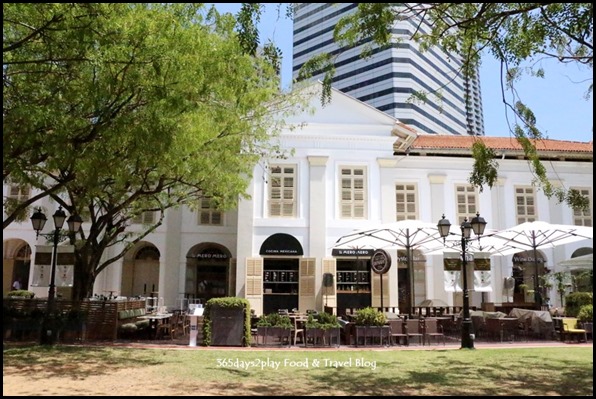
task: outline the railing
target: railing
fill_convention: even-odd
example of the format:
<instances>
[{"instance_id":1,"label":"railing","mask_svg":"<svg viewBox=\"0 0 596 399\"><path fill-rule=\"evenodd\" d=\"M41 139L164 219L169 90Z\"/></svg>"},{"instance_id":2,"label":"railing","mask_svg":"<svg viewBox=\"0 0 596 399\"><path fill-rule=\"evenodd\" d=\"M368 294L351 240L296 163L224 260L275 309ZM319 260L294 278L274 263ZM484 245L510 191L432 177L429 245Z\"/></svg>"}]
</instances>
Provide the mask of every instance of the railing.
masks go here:
<instances>
[{"instance_id":1,"label":"railing","mask_svg":"<svg viewBox=\"0 0 596 399\"><path fill-rule=\"evenodd\" d=\"M114 340L117 338L118 318L118 311L141 308L145 308L145 300L84 300L80 302L56 299L54 306L58 312L65 313L74 309L82 311L86 314L83 325L83 331L80 338L82 340ZM19 312L24 315L38 312L45 312L47 308L47 299L43 299L3 298L3 306L5 313L8 308L13 312ZM36 339L35 334L29 334L27 339ZM34 320L30 320L30 324L34 324ZM39 325L39 330L37 334L41 333Z\"/></svg>"}]
</instances>

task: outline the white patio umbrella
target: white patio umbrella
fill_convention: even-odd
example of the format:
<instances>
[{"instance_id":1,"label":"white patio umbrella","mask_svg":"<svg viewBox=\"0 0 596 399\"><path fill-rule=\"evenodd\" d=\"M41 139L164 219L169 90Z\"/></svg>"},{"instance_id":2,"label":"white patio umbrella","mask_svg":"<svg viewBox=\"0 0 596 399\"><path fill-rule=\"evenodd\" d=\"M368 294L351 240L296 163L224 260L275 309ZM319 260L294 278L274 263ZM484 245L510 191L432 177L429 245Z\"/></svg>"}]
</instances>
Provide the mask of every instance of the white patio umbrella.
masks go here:
<instances>
[{"instance_id":1,"label":"white patio umbrella","mask_svg":"<svg viewBox=\"0 0 596 399\"><path fill-rule=\"evenodd\" d=\"M404 220L400 221L382 224L377 226L354 231L339 238L333 247L334 249L351 248L392 249L399 249L406 250L407 258L407 263L410 279L410 306L414 307L413 258L412 250L416 249L427 250L433 245L444 242L441 238L436 224L417 220Z\"/></svg>"},{"instance_id":2,"label":"white patio umbrella","mask_svg":"<svg viewBox=\"0 0 596 399\"><path fill-rule=\"evenodd\" d=\"M478 252L487 252L491 254L491 256L501 256L513 254L525 250L525 248L505 243L501 240L490 237L491 234L495 234L498 230L492 230L486 229L483 236L478 237L468 240L466 244L467 252L471 254ZM461 252L461 233L450 233L450 235L445 238L445 242L438 245L428 245L427 249L424 253L427 255L439 255L445 252Z\"/></svg>"},{"instance_id":3,"label":"white patio umbrella","mask_svg":"<svg viewBox=\"0 0 596 399\"><path fill-rule=\"evenodd\" d=\"M557 246L567 244L584 240L593 239L593 229L590 227L570 225L552 224L541 221L535 221L533 222L526 222L507 229L501 230L490 235L491 239L496 240L497 246L499 241L504 245L520 248L524 250L532 250L534 262L536 278L538 278L538 272L537 249L548 248L553 248Z\"/></svg>"}]
</instances>

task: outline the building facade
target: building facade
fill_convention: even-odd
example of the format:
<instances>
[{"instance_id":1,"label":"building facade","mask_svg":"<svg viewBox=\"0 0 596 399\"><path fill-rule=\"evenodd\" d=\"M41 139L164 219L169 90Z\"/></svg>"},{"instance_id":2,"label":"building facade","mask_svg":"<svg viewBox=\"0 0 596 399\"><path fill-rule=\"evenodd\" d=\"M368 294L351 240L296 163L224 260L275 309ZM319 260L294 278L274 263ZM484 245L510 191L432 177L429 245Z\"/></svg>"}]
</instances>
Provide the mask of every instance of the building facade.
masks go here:
<instances>
[{"instance_id":1,"label":"building facade","mask_svg":"<svg viewBox=\"0 0 596 399\"><path fill-rule=\"evenodd\" d=\"M389 48L381 49L374 46L370 57L364 58L360 55L365 46L371 46L371 41L365 41L349 49L341 48L333 41L333 31L339 19L354 12L358 3L296 3L294 8L293 47L293 78L297 77L300 67L312 57L325 52L335 57L336 72L332 86L384 112L424 134L484 135L484 127L480 83L478 72L470 78L465 78L460 69L462 64L460 56L446 53L436 48L422 52L417 44L409 38L418 30L426 28L414 18L396 23L392 30L395 41ZM428 93L427 102L410 101L414 92ZM312 75L313 82L322 78L322 73Z\"/></svg>"},{"instance_id":2,"label":"building facade","mask_svg":"<svg viewBox=\"0 0 596 399\"><path fill-rule=\"evenodd\" d=\"M479 191L470 186L468 179L473 163L470 153L471 136L420 135L394 118L337 90L332 90L332 103L321 107L318 91L313 89L312 106L317 112L295 116L290 122L303 127L284 131L279 138L282 146L295 152L282 159L264 159L256 166L249 189L250 199L242 199L235 211L222 213L206 205L195 212L185 208L168 210L165 222L118 261L99 274L94 285L94 294L121 296L156 296L169 308L179 307L181 298L193 298L203 302L213 297L236 296L247 298L258 315L280 309L322 309L327 305L341 315L346 309L367 306L395 307L404 312L426 299L439 299L452 306L461 305L461 291L447 287L442 253L427 254L423 248L414 248L412 266L408 267L403 249L388 249L393 265L382 278L371 272L370 253L366 251L332 251L336 240L352 231L398 220L413 219L435 224L445 215L455 225L479 212L488 222L487 229L501 230L532 219L562 224L592 226L592 202L589 211L574 210L547 197L531 183L534 178L515 141L509 138L481 138L500 155L499 181L493 188ZM593 156L591 143L544 140L538 148L551 180L566 187L579 189L592 200ZM16 277L39 297L47 297L47 285L40 284L33 263L38 247L47 243L37 236L28 222L12 224L3 231L3 290L5 294ZM470 305L480 307L483 302L500 304L513 301L504 290L508 278L531 285L535 266L526 252L492 257L488 280L474 286ZM592 239L553 248L540 249L541 271L555 270L558 263L580 252L592 252ZM33 195L4 184L4 196ZM57 206L47 198L38 203L51 214ZM58 287L58 294L68 298L70 287ZM551 294L551 303L557 305L558 295ZM51 221L46 224L46 233L52 230Z\"/></svg>"}]
</instances>

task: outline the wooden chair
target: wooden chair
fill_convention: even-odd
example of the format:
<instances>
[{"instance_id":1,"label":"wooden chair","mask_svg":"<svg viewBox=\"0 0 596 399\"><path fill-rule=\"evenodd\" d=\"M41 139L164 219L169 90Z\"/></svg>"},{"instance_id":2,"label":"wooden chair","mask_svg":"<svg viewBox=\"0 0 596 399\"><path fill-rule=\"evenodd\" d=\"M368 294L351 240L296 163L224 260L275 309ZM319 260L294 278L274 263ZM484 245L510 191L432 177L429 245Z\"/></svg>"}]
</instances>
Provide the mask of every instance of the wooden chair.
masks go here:
<instances>
[{"instance_id":1,"label":"wooden chair","mask_svg":"<svg viewBox=\"0 0 596 399\"><path fill-rule=\"evenodd\" d=\"M420 345L424 345L424 335L422 323L421 319L408 319L406 322L406 328L407 326L406 332L409 343L411 337L417 337L419 341Z\"/></svg>"},{"instance_id":2,"label":"wooden chair","mask_svg":"<svg viewBox=\"0 0 596 399\"><path fill-rule=\"evenodd\" d=\"M490 340L499 340L502 342L503 338L502 333L503 333L502 329L502 325L501 321L497 318L487 318L484 323L484 330L486 337Z\"/></svg>"},{"instance_id":3,"label":"wooden chair","mask_svg":"<svg viewBox=\"0 0 596 399\"><path fill-rule=\"evenodd\" d=\"M430 344L432 337L435 337L438 345L440 339L442 339L444 346L446 343L446 339L441 327L436 319L428 318L424 320L424 340Z\"/></svg>"},{"instance_id":4,"label":"wooden chair","mask_svg":"<svg viewBox=\"0 0 596 399\"><path fill-rule=\"evenodd\" d=\"M167 335L172 341L175 337L177 330L178 316L177 312L169 318L163 320L158 324L156 333L158 338L165 338Z\"/></svg>"},{"instance_id":5,"label":"wooden chair","mask_svg":"<svg viewBox=\"0 0 596 399\"><path fill-rule=\"evenodd\" d=\"M182 312L178 315L178 319L177 328L184 337L190 333L190 318L187 313L188 312Z\"/></svg>"},{"instance_id":6,"label":"wooden chair","mask_svg":"<svg viewBox=\"0 0 596 399\"><path fill-rule=\"evenodd\" d=\"M306 345L305 332L304 328L304 324L307 320L307 318L302 316L295 316L294 318L293 316L294 322L294 345L298 345L297 344L298 337L300 334L302 342Z\"/></svg>"},{"instance_id":7,"label":"wooden chair","mask_svg":"<svg viewBox=\"0 0 596 399\"><path fill-rule=\"evenodd\" d=\"M501 339L501 343L504 340L514 341L515 337L519 335L519 321L517 320L506 319L501 321L501 328L502 332Z\"/></svg>"},{"instance_id":8,"label":"wooden chair","mask_svg":"<svg viewBox=\"0 0 596 399\"><path fill-rule=\"evenodd\" d=\"M390 327L390 331L391 345L395 343L399 346L401 341L403 338L404 345L408 346L408 334L404 331L405 329L404 321L400 319L396 320L391 320L388 322Z\"/></svg>"}]
</instances>

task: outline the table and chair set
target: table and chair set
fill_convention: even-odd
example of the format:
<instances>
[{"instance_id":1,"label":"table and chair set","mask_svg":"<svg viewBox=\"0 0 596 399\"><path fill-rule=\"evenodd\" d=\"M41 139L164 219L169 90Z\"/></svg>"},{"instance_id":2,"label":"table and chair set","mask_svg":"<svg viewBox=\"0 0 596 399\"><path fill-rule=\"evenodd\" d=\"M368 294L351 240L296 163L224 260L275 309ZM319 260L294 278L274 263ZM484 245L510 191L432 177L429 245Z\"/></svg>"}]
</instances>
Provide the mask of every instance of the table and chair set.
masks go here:
<instances>
[{"instance_id":1,"label":"table and chair set","mask_svg":"<svg viewBox=\"0 0 596 399\"><path fill-rule=\"evenodd\" d=\"M154 339L163 339L168 338L172 340L176 338L179 334L186 336L190 331L190 319L186 311L176 310L169 312L162 310L154 313L144 315L139 317L141 319L149 320L149 338Z\"/></svg>"}]
</instances>

